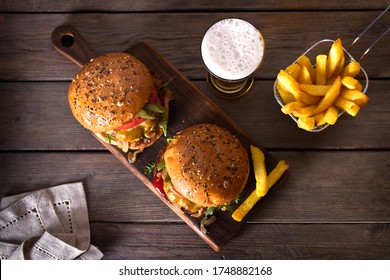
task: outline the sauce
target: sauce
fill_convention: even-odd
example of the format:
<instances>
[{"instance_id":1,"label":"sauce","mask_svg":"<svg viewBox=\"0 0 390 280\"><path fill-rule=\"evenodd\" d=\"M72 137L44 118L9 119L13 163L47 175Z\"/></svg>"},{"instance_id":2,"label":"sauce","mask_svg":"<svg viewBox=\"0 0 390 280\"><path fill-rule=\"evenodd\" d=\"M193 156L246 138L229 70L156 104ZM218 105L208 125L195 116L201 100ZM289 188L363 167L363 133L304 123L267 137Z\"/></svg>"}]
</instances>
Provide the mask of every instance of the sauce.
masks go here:
<instances>
[{"instance_id":1,"label":"sauce","mask_svg":"<svg viewBox=\"0 0 390 280\"><path fill-rule=\"evenodd\" d=\"M162 173L161 172L157 172L159 173L156 173L153 180L153 184L155 188L159 193L165 197L166 197L166 194L164 190L164 181L162 177Z\"/></svg>"}]
</instances>

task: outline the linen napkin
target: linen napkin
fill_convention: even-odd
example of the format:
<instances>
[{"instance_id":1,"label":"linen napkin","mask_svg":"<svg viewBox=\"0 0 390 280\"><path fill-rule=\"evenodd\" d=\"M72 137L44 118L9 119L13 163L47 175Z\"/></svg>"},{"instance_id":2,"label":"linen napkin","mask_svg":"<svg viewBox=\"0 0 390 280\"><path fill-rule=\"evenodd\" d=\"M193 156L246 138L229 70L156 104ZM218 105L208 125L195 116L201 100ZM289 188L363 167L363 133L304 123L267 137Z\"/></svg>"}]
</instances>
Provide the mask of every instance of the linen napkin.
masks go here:
<instances>
[{"instance_id":1,"label":"linen napkin","mask_svg":"<svg viewBox=\"0 0 390 280\"><path fill-rule=\"evenodd\" d=\"M90 260L101 259L103 255L100 250L90 243L90 231L88 213L85 195L83 186L81 182L65 184L32 192L2 198L0 202L0 259L62 260L83 259Z\"/></svg>"}]
</instances>

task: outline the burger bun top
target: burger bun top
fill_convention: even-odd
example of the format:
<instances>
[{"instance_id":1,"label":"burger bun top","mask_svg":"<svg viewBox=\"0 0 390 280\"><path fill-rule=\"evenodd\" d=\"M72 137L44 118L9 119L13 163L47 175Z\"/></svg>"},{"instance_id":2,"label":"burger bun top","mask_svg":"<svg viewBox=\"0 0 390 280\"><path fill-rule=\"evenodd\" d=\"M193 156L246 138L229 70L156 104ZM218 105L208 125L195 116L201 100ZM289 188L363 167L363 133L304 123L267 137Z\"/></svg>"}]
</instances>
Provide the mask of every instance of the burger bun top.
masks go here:
<instances>
[{"instance_id":1,"label":"burger bun top","mask_svg":"<svg viewBox=\"0 0 390 280\"><path fill-rule=\"evenodd\" d=\"M135 57L127 53L111 53L94 59L84 66L71 83L68 94L68 100L74 117L86 128L94 132L105 132L116 128L129 121L143 108L150 98L154 87L153 80L147 67Z\"/></svg>"},{"instance_id":2,"label":"burger bun top","mask_svg":"<svg viewBox=\"0 0 390 280\"><path fill-rule=\"evenodd\" d=\"M249 164L248 153L236 137L225 129L212 124L200 124L185 129L176 135L168 145L164 154L165 166L174 187L179 193L189 200L203 207L226 205L235 199L244 189L249 175Z\"/></svg>"}]
</instances>

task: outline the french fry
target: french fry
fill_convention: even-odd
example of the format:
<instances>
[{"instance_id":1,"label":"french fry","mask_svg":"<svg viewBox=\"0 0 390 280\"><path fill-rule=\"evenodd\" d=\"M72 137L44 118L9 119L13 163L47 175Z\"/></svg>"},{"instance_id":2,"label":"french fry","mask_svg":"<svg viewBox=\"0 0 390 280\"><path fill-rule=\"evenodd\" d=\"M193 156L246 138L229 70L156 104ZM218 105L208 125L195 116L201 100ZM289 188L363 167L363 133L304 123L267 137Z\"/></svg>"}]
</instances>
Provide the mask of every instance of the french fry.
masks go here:
<instances>
[{"instance_id":1,"label":"french fry","mask_svg":"<svg viewBox=\"0 0 390 280\"><path fill-rule=\"evenodd\" d=\"M287 105L282 106L281 110L284 114L288 114L293 113L294 110L299 108L307 106L307 105L301 102L297 101L293 102L292 102L285 104Z\"/></svg>"},{"instance_id":2,"label":"french fry","mask_svg":"<svg viewBox=\"0 0 390 280\"><path fill-rule=\"evenodd\" d=\"M280 70L280 71L277 77L278 84L295 97L295 99L298 99L300 88L299 84L288 72L284 70Z\"/></svg>"},{"instance_id":3,"label":"french fry","mask_svg":"<svg viewBox=\"0 0 390 280\"><path fill-rule=\"evenodd\" d=\"M299 117L297 124L299 128L310 131L310 130L314 129L315 125L315 118L313 117Z\"/></svg>"},{"instance_id":4,"label":"french fry","mask_svg":"<svg viewBox=\"0 0 390 280\"><path fill-rule=\"evenodd\" d=\"M312 82L310 74L306 66L305 65L301 67L301 69L298 81L299 81L300 84L312 84Z\"/></svg>"},{"instance_id":5,"label":"french fry","mask_svg":"<svg viewBox=\"0 0 390 280\"><path fill-rule=\"evenodd\" d=\"M292 114L296 117L300 118L301 117L308 117L312 115L314 111L317 107L317 105L311 105L309 106L301 107L294 110L293 110Z\"/></svg>"},{"instance_id":6,"label":"french fry","mask_svg":"<svg viewBox=\"0 0 390 280\"><path fill-rule=\"evenodd\" d=\"M326 124L325 120L324 119L324 112L320 113L314 116L315 122L316 125L319 126Z\"/></svg>"},{"instance_id":7,"label":"french fry","mask_svg":"<svg viewBox=\"0 0 390 280\"><path fill-rule=\"evenodd\" d=\"M261 198L257 194L255 189L232 214L232 218L237 222L241 222L242 220L249 212ZM271 172L267 177L267 191L266 189L267 193L269 190L280 178L289 167L286 161L282 160L280 161L279 161L277 165Z\"/></svg>"},{"instance_id":8,"label":"french fry","mask_svg":"<svg viewBox=\"0 0 390 280\"><path fill-rule=\"evenodd\" d=\"M276 86L280 96L282 99L284 104L287 104L291 102L295 101L295 97L289 92L281 86L279 82L277 82Z\"/></svg>"},{"instance_id":9,"label":"french fry","mask_svg":"<svg viewBox=\"0 0 390 280\"><path fill-rule=\"evenodd\" d=\"M315 115L324 111L331 106L336 99L339 95L341 87L341 80L340 76L338 76L335 81L334 83L323 98L319 103L317 107L314 111L312 115Z\"/></svg>"},{"instance_id":10,"label":"french fry","mask_svg":"<svg viewBox=\"0 0 390 280\"><path fill-rule=\"evenodd\" d=\"M313 83L314 85L316 81L316 72L313 66L313 65L310 60L306 55L300 55L302 56L298 57L297 62L301 67L305 66L309 72Z\"/></svg>"},{"instance_id":11,"label":"french fry","mask_svg":"<svg viewBox=\"0 0 390 280\"><path fill-rule=\"evenodd\" d=\"M235 221L239 222L243 221L242 220L249 212L261 198L262 197L258 197L256 193L256 190L254 190L238 208L233 212L232 217Z\"/></svg>"},{"instance_id":12,"label":"french fry","mask_svg":"<svg viewBox=\"0 0 390 280\"><path fill-rule=\"evenodd\" d=\"M327 55L323 54L321 54L316 56L316 84L319 85L326 85L326 69L327 59Z\"/></svg>"},{"instance_id":13,"label":"french fry","mask_svg":"<svg viewBox=\"0 0 390 280\"><path fill-rule=\"evenodd\" d=\"M356 116L360 109L360 107L355 103L344 98L340 96L335 100L334 105L342 110L343 110L350 115L354 117Z\"/></svg>"},{"instance_id":14,"label":"french fry","mask_svg":"<svg viewBox=\"0 0 390 280\"><path fill-rule=\"evenodd\" d=\"M343 77L347 76L354 77L360 72L360 63L356 61L351 61L348 65L347 64L341 74L342 78Z\"/></svg>"},{"instance_id":15,"label":"french fry","mask_svg":"<svg viewBox=\"0 0 390 280\"><path fill-rule=\"evenodd\" d=\"M329 51L328 58L327 56L326 71L326 78L329 78L333 76L335 72L339 65L344 63L344 58L343 60L344 52L342 46L341 40L338 38L332 45Z\"/></svg>"},{"instance_id":16,"label":"french fry","mask_svg":"<svg viewBox=\"0 0 390 280\"><path fill-rule=\"evenodd\" d=\"M343 89L340 94L340 96L350 101L352 101L361 107L367 104L369 100L369 98L367 95L360 91L352 89Z\"/></svg>"},{"instance_id":17,"label":"french fry","mask_svg":"<svg viewBox=\"0 0 390 280\"><path fill-rule=\"evenodd\" d=\"M359 81L354 78L349 76L346 76L342 78L342 82L343 86L347 87L349 89L356 89L357 85L358 85Z\"/></svg>"},{"instance_id":18,"label":"french fry","mask_svg":"<svg viewBox=\"0 0 390 280\"><path fill-rule=\"evenodd\" d=\"M323 85L305 84L301 84L300 86L301 90L302 90L307 93L314 96L324 96L331 87L331 85Z\"/></svg>"},{"instance_id":19,"label":"french fry","mask_svg":"<svg viewBox=\"0 0 390 280\"><path fill-rule=\"evenodd\" d=\"M277 77L278 83L282 87L288 92L293 95L296 100L297 101L301 101L306 104L309 105L317 104L319 102L320 98L315 96L312 96L302 91L298 82L289 74L284 70L280 70L280 71Z\"/></svg>"},{"instance_id":20,"label":"french fry","mask_svg":"<svg viewBox=\"0 0 390 280\"><path fill-rule=\"evenodd\" d=\"M341 60L339 64L333 74L333 77L341 75L342 72L344 68L345 61L345 57L344 52L341 58Z\"/></svg>"},{"instance_id":21,"label":"french fry","mask_svg":"<svg viewBox=\"0 0 390 280\"><path fill-rule=\"evenodd\" d=\"M335 124L339 116L339 110L343 110L354 117L359 112L360 108L368 103L369 98L363 91L363 86L356 77L361 71L360 63L356 61L351 61L345 65L346 56L339 37L332 45L327 54L318 54L315 59L315 65L312 64L309 57L305 55L301 55L294 64L289 65L286 69L279 71L277 87L284 103L281 109L283 113L292 115L297 121L298 127L308 130L326 124Z\"/></svg>"},{"instance_id":22,"label":"french fry","mask_svg":"<svg viewBox=\"0 0 390 280\"><path fill-rule=\"evenodd\" d=\"M265 158L263 152L259 148L252 145L250 145L250 149L252 157L253 165L254 172L256 181L256 192L257 196L263 196L267 193L268 189L267 190L268 185L266 169L265 162Z\"/></svg>"},{"instance_id":23,"label":"french fry","mask_svg":"<svg viewBox=\"0 0 390 280\"><path fill-rule=\"evenodd\" d=\"M359 82L358 82L355 88L355 89L359 91L363 91L363 85Z\"/></svg>"},{"instance_id":24,"label":"french fry","mask_svg":"<svg viewBox=\"0 0 390 280\"><path fill-rule=\"evenodd\" d=\"M338 118L338 109L336 107L332 105L325 111L323 119L326 123L333 125L335 124Z\"/></svg>"},{"instance_id":25,"label":"french fry","mask_svg":"<svg viewBox=\"0 0 390 280\"><path fill-rule=\"evenodd\" d=\"M319 100L320 102L321 97L317 96L313 96L304 92L300 90L298 93L297 100L302 102L308 105L311 105L318 104Z\"/></svg>"},{"instance_id":26,"label":"french fry","mask_svg":"<svg viewBox=\"0 0 390 280\"><path fill-rule=\"evenodd\" d=\"M329 78L331 79L327 79L327 85L333 85L333 84L335 81L337 77L337 76L333 77Z\"/></svg>"},{"instance_id":27,"label":"french fry","mask_svg":"<svg viewBox=\"0 0 390 280\"><path fill-rule=\"evenodd\" d=\"M289 166L285 160L280 160L277 165L271 172L267 177L268 181L268 190L275 184L289 167Z\"/></svg>"},{"instance_id":28,"label":"french fry","mask_svg":"<svg viewBox=\"0 0 390 280\"><path fill-rule=\"evenodd\" d=\"M300 74L301 70L301 66L298 64L295 63L290 65L286 68L286 72L290 74L294 79L298 81Z\"/></svg>"}]
</instances>

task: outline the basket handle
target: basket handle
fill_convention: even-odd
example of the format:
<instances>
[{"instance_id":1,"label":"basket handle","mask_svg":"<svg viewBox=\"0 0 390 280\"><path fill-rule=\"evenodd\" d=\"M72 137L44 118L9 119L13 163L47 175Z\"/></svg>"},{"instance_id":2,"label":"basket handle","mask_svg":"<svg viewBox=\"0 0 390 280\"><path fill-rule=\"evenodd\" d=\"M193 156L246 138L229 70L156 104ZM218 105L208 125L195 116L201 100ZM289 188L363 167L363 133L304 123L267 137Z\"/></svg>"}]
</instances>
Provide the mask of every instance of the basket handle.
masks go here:
<instances>
[{"instance_id":1,"label":"basket handle","mask_svg":"<svg viewBox=\"0 0 390 280\"><path fill-rule=\"evenodd\" d=\"M373 26L374 26L377 21L381 18L389 11L390 5L383 11L383 12L362 31L355 39L351 44L348 49L348 53L350 50L361 37ZM361 56L358 61L360 62L364 57L380 40L389 32L390 28L386 28L388 29L378 37L366 50Z\"/></svg>"}]
</instances>

